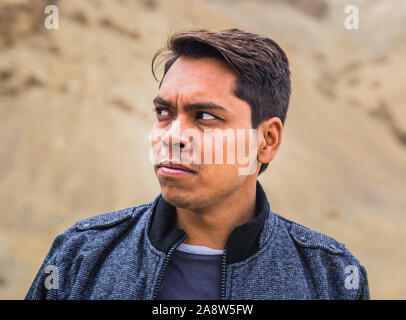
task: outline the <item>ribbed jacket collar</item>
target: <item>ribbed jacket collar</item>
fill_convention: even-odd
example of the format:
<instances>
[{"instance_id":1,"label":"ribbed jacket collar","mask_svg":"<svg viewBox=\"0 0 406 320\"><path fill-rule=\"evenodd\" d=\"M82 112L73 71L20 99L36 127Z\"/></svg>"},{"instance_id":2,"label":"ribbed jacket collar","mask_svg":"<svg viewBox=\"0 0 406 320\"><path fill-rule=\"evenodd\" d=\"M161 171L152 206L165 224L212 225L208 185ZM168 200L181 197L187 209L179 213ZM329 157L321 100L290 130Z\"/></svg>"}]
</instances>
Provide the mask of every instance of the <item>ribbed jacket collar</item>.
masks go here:
<instances>
[{"instance_id":1,"label":"ribbed jacket collar","mask_svg":"<svg viewBox=\"0 0 406 320\"><path fill-rule=\"evenodd\" d=\"M256 200L255 217L246 223L237 227L233 230L226 243L227 257L227 264L238 262L244 260L252 255L259 250L260 244L260 235L266 219L271 212L269 209L269 204L265 192L257 180L256 191ZM148 233L151 242L155 248L166 253L175 242L185 235L185 231L174 226L176 215L176 208L164 200L161 193L160 193L153 203L152 212L152 217Z\"/></svg>"}]
</instances>

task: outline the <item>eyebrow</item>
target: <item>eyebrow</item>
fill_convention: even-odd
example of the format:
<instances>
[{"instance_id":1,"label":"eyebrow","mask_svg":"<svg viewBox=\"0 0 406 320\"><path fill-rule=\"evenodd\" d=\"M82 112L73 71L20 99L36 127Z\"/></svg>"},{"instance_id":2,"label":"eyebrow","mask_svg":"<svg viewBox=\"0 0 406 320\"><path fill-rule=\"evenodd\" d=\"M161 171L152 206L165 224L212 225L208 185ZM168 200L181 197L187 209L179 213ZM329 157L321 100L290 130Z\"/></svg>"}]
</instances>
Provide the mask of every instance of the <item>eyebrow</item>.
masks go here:
<instances>
[{"instance_id":1,"label":"eyebrow","mask_svg":"<svg viewBox=\"0 0 406 320\"><path fill-rule=\"evenodd\" d=\"M199 102L195 103L187 104L183 108L187 111L201 109L210 109L219 110L227 112L227 109L221 106L211 102ZM156 97L153 101L154 104L157 104L168 107L173 108L172 104L168 101L160 97Z\"/></svg>"}]
</instances>

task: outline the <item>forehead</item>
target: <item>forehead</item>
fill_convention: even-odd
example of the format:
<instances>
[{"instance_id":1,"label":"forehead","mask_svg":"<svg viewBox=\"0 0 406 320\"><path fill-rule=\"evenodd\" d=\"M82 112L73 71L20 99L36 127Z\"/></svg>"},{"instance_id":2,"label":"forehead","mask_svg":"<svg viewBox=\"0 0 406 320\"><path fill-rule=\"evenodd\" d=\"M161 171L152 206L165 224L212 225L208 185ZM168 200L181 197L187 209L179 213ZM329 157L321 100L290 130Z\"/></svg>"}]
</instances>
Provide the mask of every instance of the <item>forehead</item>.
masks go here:
<instances>
[{"instance_id":1,"label":"forehead","mask_svg":"<svg viewBox=\"0 0 406 320\"><path fill-rule=\"evenodd\" d=\"M234 108L250 107L247 103L237 97L233 94L234 85L237 77L233 70L224 62L214 58L198 58L200 59L180 56L169 69L162 82L158 95L174 103L182 104L186 103L205 102L212 102L222 105L226 108Z\"/></svg>"}]
</instances>

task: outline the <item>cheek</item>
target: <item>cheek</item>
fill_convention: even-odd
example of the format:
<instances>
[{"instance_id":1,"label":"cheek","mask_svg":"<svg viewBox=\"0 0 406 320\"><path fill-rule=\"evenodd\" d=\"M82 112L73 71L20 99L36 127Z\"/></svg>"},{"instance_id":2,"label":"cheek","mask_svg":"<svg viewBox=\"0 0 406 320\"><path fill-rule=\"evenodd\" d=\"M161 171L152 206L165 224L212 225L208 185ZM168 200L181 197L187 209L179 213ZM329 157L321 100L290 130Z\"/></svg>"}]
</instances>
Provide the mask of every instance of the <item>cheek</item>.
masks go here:
<instances>
[{"instance_id":1,"label":"cheek","mask_svg":"<svg viewBox=\"0 0 406 320\"><path fill-rule=\"evenodd\" d=\"M149 135L150 148L149 153L149 159L153 164L157 164L160 160L165 158L166 154L165 153L165 148L162 148L162 139L165 135L166 134L166 130L158 128L157 126L154 126L150 132Z\"/></svg>"},{"instance_id":2,"label":"cheek","mask_svg":"<svg viewBox=\"0 0 406 320\"><path fill-rule=\"evenodd\" d=\"M252 159L256 158L257 147L256 134L254 129L229 129L224 131L218 130L214 130L203 133L196 140L196 144L183 155L185 155L184 159L188 158L193 160L202 167L206 168L207 173L214 171L219 172L225 171L229 173L233 173L233 170L238 170L239 167L245 167Z\"/></svg>"},{"instance_id":3,"label":"cheek","mask_svg":"<svg viewBox=\"0 0 406 320\"><path fill-rule=\"evenodd\" d=\"M201 153L202 164L211 165L229 165L236 166L236 145L237 147L235 132L231 130L221 131L219 130L204 134L202 137L202 144L200 149Z\"/></svg>"},{"instance_id":4,"label":"cheek","mask_svg":"<svg viewBox=\"0 0 406 320\"><path fill-rule=\"evenodd\" d=\"M201 175L202 183L210 189L216 189L220 186L229 185L230 181L234 180L237 175L238 177L238 166L231 164L212 164L208 165L202 165ZM225 187L221 187L222 189Z\"/></svg>"}]
</instances>

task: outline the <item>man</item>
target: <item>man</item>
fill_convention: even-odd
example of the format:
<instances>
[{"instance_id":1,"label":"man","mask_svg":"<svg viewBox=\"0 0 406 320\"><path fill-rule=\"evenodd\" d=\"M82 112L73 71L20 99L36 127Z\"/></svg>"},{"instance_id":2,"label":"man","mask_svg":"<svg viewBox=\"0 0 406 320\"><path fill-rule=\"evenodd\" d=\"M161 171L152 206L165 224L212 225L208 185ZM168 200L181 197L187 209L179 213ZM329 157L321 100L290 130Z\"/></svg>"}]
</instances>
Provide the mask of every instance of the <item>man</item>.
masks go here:
<instances>
[{"instance_id":1,"label":"man","mask_svg":"<svg viewBox=\"0 0 406 320\"><path fill-rule=\"evenodd\" d=\"M257 179L276 155L281 143L283 127L288 108L290 93L290 74L288 60L282 49L269 38L235 29L216 32L201 30L187 30L174 34L168 42L166 55L160 50L153 59L153 68L158 57L166 58L163 78L160 83L158 94L153 101L156 120L152 133L154 169L162 191L154 201L127 209L101 215L79 222L56 238L27 295L26 299L370 299L366 270L342 243L287 219L271 211L266 195ZM227 137L217 144L212 141L226 133ZM235 146L240 157L235 160Z\"/></svg>"}]
</instances>

